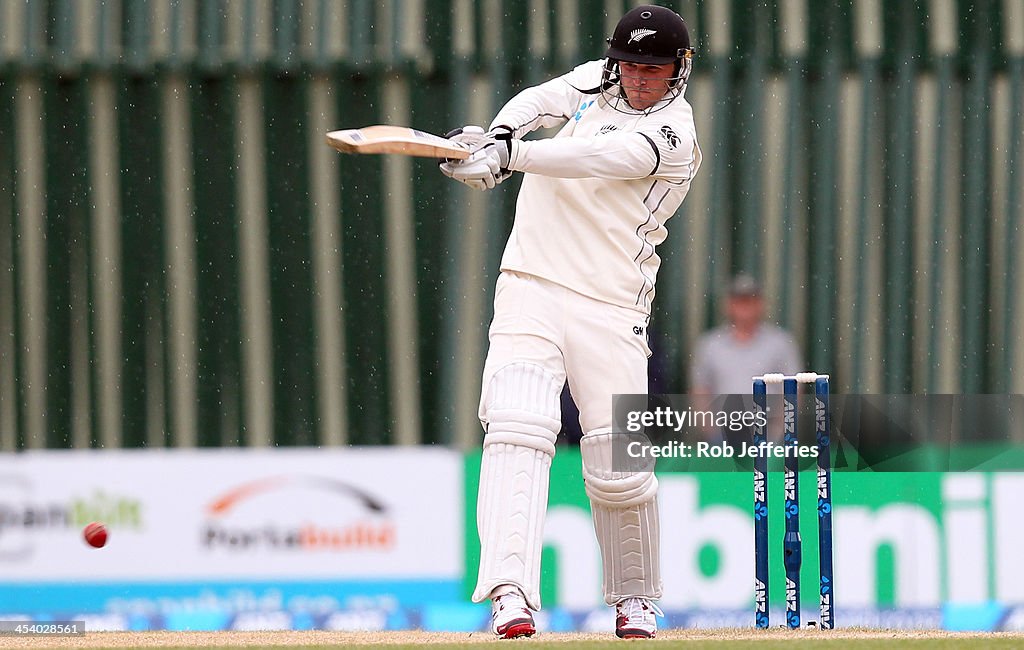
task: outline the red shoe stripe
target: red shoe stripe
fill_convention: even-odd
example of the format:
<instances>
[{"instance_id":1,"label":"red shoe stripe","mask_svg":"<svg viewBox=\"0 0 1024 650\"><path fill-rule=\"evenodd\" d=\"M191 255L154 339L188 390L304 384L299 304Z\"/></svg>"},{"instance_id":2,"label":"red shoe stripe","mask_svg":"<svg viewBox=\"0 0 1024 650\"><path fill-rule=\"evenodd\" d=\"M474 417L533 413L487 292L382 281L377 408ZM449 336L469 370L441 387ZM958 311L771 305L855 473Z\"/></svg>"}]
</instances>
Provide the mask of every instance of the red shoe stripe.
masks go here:
<instances>
[{"instance_id":1,"label":"red shoe stripe","mask_svg":"<svg viewBox=\"0 0 1024 650\"><path fill-rule=\"evenodd\" d=\"M616 631L616 635L620 638L626 639L645 638L654 638L655 634L640 630L631 629L627 630L620 629Z\"/></svg>"},{"instance_id":2,"label":"red shoe stripe","mask_svg":"<svg viewBox=\"0 0 1024 650\"><path fill-rule=\"evenodd\" d=\"M504 638L508 639L528 636L532 636L535 632L535 628L533 622L526 620L521 620L517 621L512 621L503 628L498 630L498 634Z\"/></svg>"}]
</instances>

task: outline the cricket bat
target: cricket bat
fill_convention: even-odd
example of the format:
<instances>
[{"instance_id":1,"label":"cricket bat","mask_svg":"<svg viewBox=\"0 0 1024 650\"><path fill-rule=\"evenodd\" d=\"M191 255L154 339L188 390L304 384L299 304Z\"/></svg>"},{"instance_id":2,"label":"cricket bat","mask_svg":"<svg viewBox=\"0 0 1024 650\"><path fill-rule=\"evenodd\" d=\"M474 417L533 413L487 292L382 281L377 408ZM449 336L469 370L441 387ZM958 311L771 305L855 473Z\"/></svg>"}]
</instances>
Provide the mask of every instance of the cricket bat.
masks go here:
<instances>
[{"instance_id":1,"label":"cricket bat","mask_svg":"<svg viewBox=\"0 0 1024 650\"><path fill-rule=\"evenodd\" d=\"M328 144L341 152L360 154L398 154L410 156L455 159L464 159L469 157L470 151L466 146L448 139L412 128L388 125L375 125L357 129L347 129L328 132L326 138Z\"/></svg>"}]
</instances>

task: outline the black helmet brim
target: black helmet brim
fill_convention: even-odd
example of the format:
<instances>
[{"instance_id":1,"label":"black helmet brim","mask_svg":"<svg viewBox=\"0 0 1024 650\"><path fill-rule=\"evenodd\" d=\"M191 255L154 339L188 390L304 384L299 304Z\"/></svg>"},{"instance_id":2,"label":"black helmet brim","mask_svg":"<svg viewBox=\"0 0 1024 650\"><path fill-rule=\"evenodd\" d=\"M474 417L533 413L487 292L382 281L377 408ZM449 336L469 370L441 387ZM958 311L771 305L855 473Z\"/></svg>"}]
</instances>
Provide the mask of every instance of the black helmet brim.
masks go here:
<instances>
[{"instance_id":1,"label":"black helmet brim","mask_svg":"<svg viewBox=\"0 0 1024 650\"><path fill-rule=\"evenodd\" d=\"M605 52L605 57L619 61L641 64L656 65L661 65L675 62L680 60L680 57L659 56L639 54L619 49L612 46Z\"/></svg>"}]
</instances>

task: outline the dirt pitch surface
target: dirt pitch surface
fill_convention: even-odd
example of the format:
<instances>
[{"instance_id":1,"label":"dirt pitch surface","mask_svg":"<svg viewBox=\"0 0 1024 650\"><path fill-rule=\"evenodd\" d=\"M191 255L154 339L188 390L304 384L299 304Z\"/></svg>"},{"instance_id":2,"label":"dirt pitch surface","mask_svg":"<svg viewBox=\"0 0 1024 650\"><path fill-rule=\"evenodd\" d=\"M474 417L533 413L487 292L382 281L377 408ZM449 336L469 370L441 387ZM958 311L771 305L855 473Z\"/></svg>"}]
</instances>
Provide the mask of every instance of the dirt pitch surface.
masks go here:
<instances>
[{"instance_id":1,"label":"dirt pitch surface","mask_svg":"<svg viewBox=\"0 0 1024 650\"><path fill-rule=\"evenodd\" d=\"M611 648L625 644L609 633L541 633L533 638L502 642L488 633L389 632L272 631L268 632L99 632L76 636L52 637L22 637L0 636L0 648L36 649L53 648L344 648L376 646L427 647L434 650L440 647L463 647L482 644L495 644L523 648ZM790 631L786 630L720 629L716 630L661 630L656 641L632 641L654 645L661 649L672 647L696 648L705 647L720 649L736 647L777 648L855 647L860 648L1024 648L1024 633L959 633L939 631L894 631L855 629Z\"/></svg>"}]
</instances>

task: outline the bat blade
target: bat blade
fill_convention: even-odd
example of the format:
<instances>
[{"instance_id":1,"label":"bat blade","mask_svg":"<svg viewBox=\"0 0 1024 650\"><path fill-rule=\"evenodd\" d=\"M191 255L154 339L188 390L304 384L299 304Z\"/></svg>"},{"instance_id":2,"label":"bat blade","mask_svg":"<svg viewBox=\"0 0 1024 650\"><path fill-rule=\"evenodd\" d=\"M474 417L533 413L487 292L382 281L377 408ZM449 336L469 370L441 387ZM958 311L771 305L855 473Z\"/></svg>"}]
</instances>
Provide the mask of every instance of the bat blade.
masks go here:
<instances>
[{"instance_id":1,"label":"bat blade","mask_svg":"<svg viewBox=\"0 0 1024 650\"><path fill-rule=\"evenodd\" d=\"M435 158L464 159L469 157L470 151L466 146L448 139L412 128L388 125L375 125L357 129L349 129L333 131L326 134L326 140L329 145L342 152L361 154L395 154Z\"/></svg>"}]
</instances>

